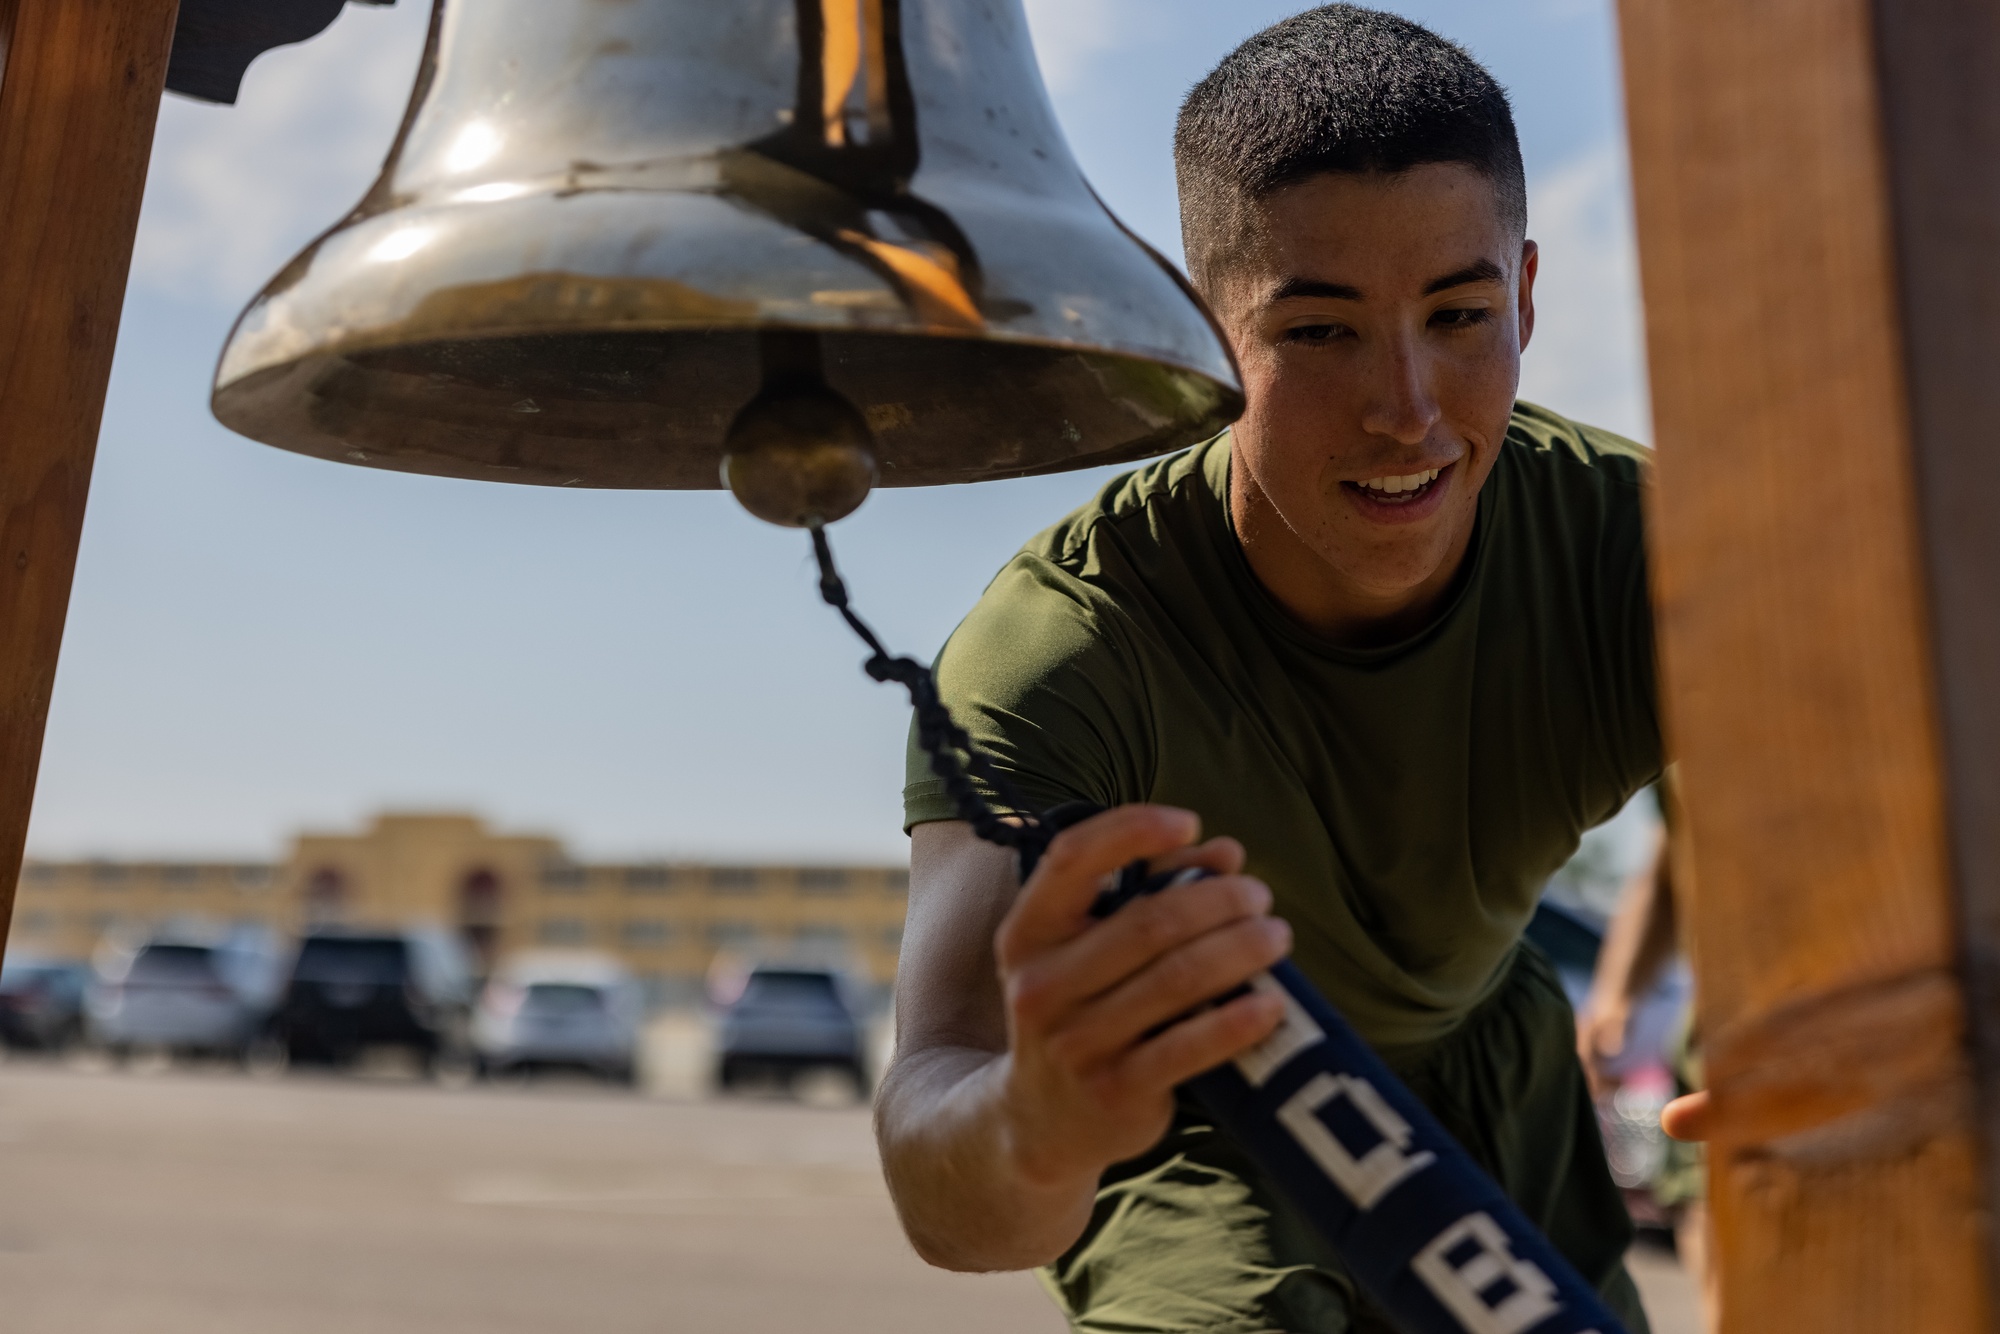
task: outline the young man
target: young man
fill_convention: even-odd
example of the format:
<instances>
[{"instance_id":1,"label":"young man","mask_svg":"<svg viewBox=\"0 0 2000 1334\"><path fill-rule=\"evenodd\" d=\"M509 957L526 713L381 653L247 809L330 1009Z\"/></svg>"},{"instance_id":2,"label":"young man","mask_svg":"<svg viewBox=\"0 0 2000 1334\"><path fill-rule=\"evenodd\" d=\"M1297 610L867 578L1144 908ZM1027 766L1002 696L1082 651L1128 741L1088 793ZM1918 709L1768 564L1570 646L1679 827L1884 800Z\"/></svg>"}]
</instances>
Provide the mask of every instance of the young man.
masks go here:
<instances>
[{"instance_id":1,"label":"young man","mask_svg":"<svg viewBox=\"0 0 2000 1334\"><path fill-rule=\"evenodd\" d=\"M1621 1261L1631 1228L1601 1155L1566 1004L1545 960L1516 943L1547 875L1661 768L1636 446L1514 401L1536 267L1518 147L1504 93L1463 51L1399 17L1333 4L1280 23L1237 49L1186 99L1176 139L1187 263L1240 360L1250 406L1226 436L1118 479L1002 570L940 658L948 704L1033 803L1088 800L1114 809L1061 835L1025 888L1008 853L975 840L918 756L906 794L914 873L898 1000L900 1052L882 1088L877 1121L889 1183L911 1241L930 1262L969 1271L1037 1267L1079 1330L1323 1332L1384 1329L1325 1245L1234 1146L1173 1097L1175 1084L1252 1046L1277 1024L1276 1006L1256 994L1176 1020L1288 953L1638 1332L1646 1325ZM1094 922L1085 909L1105 876L1136 856L1220 872Z\"/></svg>"}]
</instances>

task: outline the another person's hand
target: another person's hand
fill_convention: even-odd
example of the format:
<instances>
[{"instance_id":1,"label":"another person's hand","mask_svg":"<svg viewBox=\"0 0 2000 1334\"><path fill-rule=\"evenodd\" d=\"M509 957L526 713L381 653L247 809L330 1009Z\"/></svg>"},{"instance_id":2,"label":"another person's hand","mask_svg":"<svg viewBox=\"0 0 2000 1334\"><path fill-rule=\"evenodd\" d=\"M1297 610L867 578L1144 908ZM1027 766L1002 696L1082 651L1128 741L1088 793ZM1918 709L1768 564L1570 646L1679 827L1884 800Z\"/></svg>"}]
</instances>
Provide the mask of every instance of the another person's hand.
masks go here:
<instances>
[{"instance_id":1,"label":"another person's hand","mask_svg":"<svg viewBox=\"0 0 2000 1334\"><path fill-rule=\"evenodd\" d=\"M1624 1053L1630 1019L1629 1005L1592 996L1583 1006L1576 1016L1578 1054L1593 1096L1600 1098L1617 1089L1622 1081L1614 1069L1617 1059Z\"/></svg>"},{"instance_id":2,"label":"another person's hand","mask_svg":"<svg viewBox=\"0 0 2000 1334\"><path fill-rule=\"evenodd\" d=\"M1712 1113L1709 1091L1702 1090L1671 1100L1662 1111L1660 1121L1662 1130L1671 1138L1684 1141L1706 1141L1712 1134Z\"/></svg>"},{"instance_id":3,"label":"another person's hand","mask_svg":"<svg viewBox=\"0 0 2000 1334\"><path fill-rule=\"evenodd\" d=\"M1105 1167L1151 1148L1169 1128L1174 1086L1244 1052L1274 1031L1282 1017L1282 1003L1272 996L1253 992L1209 1009L1206 1004L1283 958L1292 943L1289 927L1269 914L1271 895L1265 884L1241 874L1243 848L1225 837L1194 845L1200 822L1191 812L1157 806L1125 806L1072 826L1055 839L995 935L995 953L1005 1001L1009 1045L1001 1080L1008 1151L1016 1172L1039 1185L1057 1187L1095 1181ZM1093 898L1119 868L1143 857L1157 870L1201 867L1216 874L1133 902L1101 922L1088 914Z\"/></svg>"}]
</instances>

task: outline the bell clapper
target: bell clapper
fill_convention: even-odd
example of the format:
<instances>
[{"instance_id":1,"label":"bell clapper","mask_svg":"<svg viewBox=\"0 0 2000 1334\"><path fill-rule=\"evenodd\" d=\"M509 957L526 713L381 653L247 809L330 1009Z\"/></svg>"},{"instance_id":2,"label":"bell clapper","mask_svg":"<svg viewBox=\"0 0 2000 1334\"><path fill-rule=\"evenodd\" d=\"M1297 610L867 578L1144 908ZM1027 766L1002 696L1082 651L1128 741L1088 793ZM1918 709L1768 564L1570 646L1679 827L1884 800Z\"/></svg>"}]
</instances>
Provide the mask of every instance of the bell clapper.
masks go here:
<instances>
[{"instance_id":1,"label":"bell clapper","mask_svg":"<svg viewBox=\"0 0 2000 1334\"><path fill-rule=\"evenodd\" d=\"M875 440L865 418L851 402L826 384L820 364L817 334L785 331L766 333L758 341L764 381L755 397L739 412L726 435L721 480L751 514L779 526L816 528L851 514L864 501L876 478Z\"/></svg>"}]
</instances>

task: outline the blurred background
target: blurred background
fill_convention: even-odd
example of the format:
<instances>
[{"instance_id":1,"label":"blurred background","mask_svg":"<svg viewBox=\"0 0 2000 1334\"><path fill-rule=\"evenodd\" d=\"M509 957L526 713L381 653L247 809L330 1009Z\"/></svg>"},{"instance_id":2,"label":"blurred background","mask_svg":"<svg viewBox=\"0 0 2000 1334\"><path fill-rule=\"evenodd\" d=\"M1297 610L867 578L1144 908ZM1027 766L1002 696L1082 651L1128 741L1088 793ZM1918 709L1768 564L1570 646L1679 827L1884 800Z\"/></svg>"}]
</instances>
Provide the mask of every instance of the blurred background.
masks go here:
<instances>
[{"instance_id":1,"label":"blurred background","mask_svg":"<svg viewBox=\"0 0 2000 1334\"><path fill-rule=\"evenodd\" d=\"M545 1330L586 1318L598 1329L960 1328L1055 1329L1060 1324L1030 1277L966 1279L929 1272L903 1246L876 1171L861 1098L881 1068L907 879L900 810L906 705L858 672L859 649L815 596L804 539L751 520L723 493L592 493L490 486L330 465L235 438L207 414L208 377L231 321L261 284L368 186L406 102L430 6L404 1L350 7L322 38L260 59L233 109L168 98L162 108L0 1003L0 1256L15 1329ZM1389 5L1465 44L1511 89L1543 269L1522 395L1643 440L1649 430L1610 0L1436 0ZM1026 0L1049 91L1084 170L1115 212L1166 255L1180 255L1169 144L1177 101L1236 41L1305 5L1267 0ZM1102 472L875 496L836 535L856 603L896 648L929 656L1016 546L1102 485ZM1575 987L1625 881L1644 870L1657 817L1644 804L1596 837L1551 889ZM1668 1257L1641 1273L1667 1330L1693 1310ZM1625 1172L1643 1193L1650 1142Z\"/></svg>"}]
</instances>

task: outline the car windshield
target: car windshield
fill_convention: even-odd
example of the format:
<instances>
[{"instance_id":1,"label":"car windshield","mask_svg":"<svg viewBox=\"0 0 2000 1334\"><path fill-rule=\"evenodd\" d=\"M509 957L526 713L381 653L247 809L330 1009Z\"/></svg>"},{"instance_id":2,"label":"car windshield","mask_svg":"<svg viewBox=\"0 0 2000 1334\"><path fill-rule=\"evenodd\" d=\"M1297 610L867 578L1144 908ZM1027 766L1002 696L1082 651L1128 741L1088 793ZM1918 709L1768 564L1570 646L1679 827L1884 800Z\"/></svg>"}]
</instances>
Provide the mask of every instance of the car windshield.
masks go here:
<instances>
[{"instance_id":1,"label":"car windshield","mask_svg":"<svg viewBox=\"0 0 2000 1334\"><path fill-rule=\"evenodd\" d=\"M523 1003L524 1012L547 1016L569 1016L601 1011L604 1007L602 993L596 988L588 985L561 983L534 983L527 988Z\"/></svg>"},{"instance_id":2,"label":"car windshield","mask_svg":"<svg viewBox=\"0 0 2000 1334\"><path fill-rule=\"evenodd\" d=\"M805 1009L842 1008L832 975L822 972L794 971L756 971L750 978L740 1003L744 1006Z\"/></svg>"},{"instance_id":3,"label":"car windshield","mask_svg":"<svg viewBox=\"0 0 2000 1334\"><path fill-rule=\"evenodd\" d=\"M199 984L214 982L216 978L211 949L202 946L155 944L144 947L135 958L126 979L128 984L154 985Z\"/></svg>"},{"instance_id":4,"label":"car windshield","mask_svg":"<svg viewBox=\"0 0 2000 1334\"><path fill-rule=\"evenodd\" d=\"M405 981L408 974L408 951L401 939L314 937L303 943L293 976L295 981L342 985L397 985Z\"/></svg>"}]
</instances>

